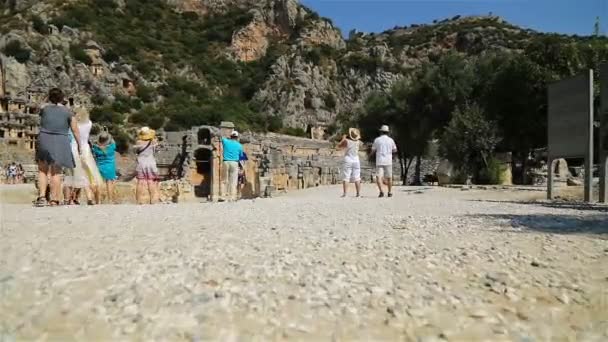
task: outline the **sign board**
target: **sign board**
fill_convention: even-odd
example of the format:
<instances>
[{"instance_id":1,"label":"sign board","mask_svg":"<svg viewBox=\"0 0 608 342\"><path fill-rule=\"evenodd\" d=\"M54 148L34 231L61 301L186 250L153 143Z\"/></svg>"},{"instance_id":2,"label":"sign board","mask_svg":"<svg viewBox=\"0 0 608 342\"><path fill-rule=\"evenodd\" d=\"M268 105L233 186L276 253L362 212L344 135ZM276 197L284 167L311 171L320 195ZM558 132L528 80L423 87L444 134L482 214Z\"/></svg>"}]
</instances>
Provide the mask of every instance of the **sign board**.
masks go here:
<instances>
[{"instance_id":1,"label":"sign board","mask_svg":"<svg viewBox=\"0 0 608 342\"><path fill-rule=\"evenodd\" d=\"M557 158L571 158L584 157L585 161L584 200L588 202L592 202L593 190L593 177L592 173L593 167L593 127L594 121L593 116L593 70L589 70L584 74L556 82L548 86L548 170L547 195L548 199L553 199L553 183L554 163Z\"/></svg>"},{"instance_id":2,"label":"sign board","mask_svg":"<svg viewBox=\"0 0 608 342\"><path fill-rule=\"evenodd\" d=\"M559 157L562 158L583 157L587 155L589 139L589 128L593 120L592 116L590 98L592 91L592 74L586 73L581 75L553 83L548 86L548 144L549 158Z\"/></svg>"}]
</instances>

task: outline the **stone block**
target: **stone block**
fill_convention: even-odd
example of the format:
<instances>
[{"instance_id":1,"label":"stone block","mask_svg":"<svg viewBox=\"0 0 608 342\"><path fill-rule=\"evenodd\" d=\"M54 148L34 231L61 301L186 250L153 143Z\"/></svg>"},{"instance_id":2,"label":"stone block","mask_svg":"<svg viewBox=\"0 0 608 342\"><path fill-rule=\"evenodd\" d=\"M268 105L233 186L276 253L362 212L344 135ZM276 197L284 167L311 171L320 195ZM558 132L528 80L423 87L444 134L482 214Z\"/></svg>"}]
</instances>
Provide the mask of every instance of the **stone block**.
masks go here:
<instances>
[{"instance_id":1,"label":"stone block","mask_svg":"<svg viewBox=\"0 0 608 342\"><path fill-rule=\"evenodd\" d=\"M570 171L569 170L568 165L565 159L559 159L555 162L555 166L554 170L556 177L565 178L571 177Z\"/></svg>"}]
</instances>

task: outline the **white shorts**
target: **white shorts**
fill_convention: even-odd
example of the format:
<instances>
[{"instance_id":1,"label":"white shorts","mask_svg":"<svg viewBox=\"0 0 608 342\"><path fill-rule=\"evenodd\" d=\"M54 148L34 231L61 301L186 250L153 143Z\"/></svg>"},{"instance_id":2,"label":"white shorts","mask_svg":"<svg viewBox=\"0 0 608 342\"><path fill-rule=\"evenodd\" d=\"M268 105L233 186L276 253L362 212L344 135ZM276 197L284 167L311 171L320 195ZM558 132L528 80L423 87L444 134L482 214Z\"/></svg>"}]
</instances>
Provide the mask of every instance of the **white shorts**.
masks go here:
<instances>
[{"instance_id":1,"label":"white shorts","mask_svg":"<svg viewBox=\"0 0 608 342\"><path fill-rule=\"evenodd\" d=\"M392 178L392 174L393 170L392 169L392 165L377 165L376 168L376 176L382 178Z\"/></svg>"},{"instance_id":2,"label":"white shorts","mask_svg":"<svg viewBox=\"0 0 608 342\"><path fill-rule=\"evenodd\" d=\"M356 182L361 180L360 176L361 172L360 163L358 162L344 162L343 169L343 181L348 182Z\"/></svg>"}]
</instances>

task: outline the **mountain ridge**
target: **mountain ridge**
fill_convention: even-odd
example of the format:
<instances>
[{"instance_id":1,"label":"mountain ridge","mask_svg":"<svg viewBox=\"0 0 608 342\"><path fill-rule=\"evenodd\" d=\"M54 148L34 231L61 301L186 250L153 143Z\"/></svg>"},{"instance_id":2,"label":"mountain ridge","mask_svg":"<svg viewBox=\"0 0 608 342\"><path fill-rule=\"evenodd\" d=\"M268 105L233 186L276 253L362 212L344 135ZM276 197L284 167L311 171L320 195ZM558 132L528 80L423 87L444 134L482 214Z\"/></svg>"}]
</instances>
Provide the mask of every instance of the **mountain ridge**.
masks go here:
<instances>
[{"instance_id":1,"label":"mountain ridge","mask_svg":"<svg viewBox=\"0 0 608 342\"><path fill-rule=\"evenodd\" d=\"M301 135L321 126L331 136L340 116L354 115L368 95L376 91L388 91L395 82L410 75L426 63L432 63L448 52L472 56L490 53L521 53L535 40L548 37L564 44L581 42L584 38L543 33L518 27L494 16L458 16L428 24L398 27L379 33L350 32L348 39L327 19L294 0L182 0L84 0L58 1L6 0L0 3L0 13L5 20L0 26L0 49L9 93L25 92L28 87L46 88L59 85L78 98L77 102L91 109L101 122L123 128L143 124L175 130L198 124L216 124L225 119L232 120L245 129L285 131Z\"/></svg>"}]
</instances>

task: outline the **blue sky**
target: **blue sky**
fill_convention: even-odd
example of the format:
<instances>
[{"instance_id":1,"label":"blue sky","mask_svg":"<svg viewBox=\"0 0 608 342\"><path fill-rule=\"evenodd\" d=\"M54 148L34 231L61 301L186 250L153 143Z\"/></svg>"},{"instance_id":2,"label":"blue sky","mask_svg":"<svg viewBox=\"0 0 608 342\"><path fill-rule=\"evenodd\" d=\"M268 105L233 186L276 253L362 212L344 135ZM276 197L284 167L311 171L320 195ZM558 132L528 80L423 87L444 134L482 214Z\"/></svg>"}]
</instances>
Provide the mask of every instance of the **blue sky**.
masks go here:
<instances>
[{"instance_id":1,"label":"blue sky","mask_svg":"<svg viewBox=\"0 0 608 342\"><path fill-rule=\"evenodd\" d=\"M456 15L477 15L490 13L501 16L511 23L527 28L545 32L554 32L570 34L588 35L592 34L596 16L600 16L600 26L603 34L608 33L608 0L300 0L303 4L315 10L322 16L330 18L342 31L345 36L353 28L365 32L380 32L398 25L402 26L414 24L430 23L435 19L440 19L450 18Z\"/></svg>"}]
</instances>

